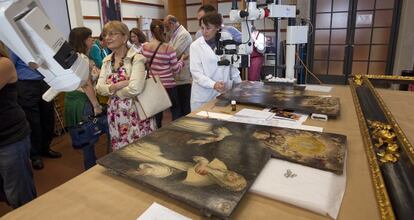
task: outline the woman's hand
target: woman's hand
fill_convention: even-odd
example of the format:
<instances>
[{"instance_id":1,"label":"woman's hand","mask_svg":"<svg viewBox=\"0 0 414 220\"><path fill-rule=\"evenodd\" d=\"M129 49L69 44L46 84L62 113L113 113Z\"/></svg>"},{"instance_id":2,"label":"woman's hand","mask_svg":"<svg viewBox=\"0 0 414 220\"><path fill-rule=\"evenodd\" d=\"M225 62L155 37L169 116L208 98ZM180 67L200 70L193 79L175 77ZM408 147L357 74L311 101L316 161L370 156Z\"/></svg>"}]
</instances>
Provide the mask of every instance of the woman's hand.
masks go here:
<instances>
[{"instance_id":1,"label":"woman's hand","mask_svg":"<svg viewBox=\"0 0 414 220\"><path fill-rule=\"evenodd\" d=\"M93 80L94 82L97 78L98 79L100 73L100 69L95 66L93 66L91 70L92 81Z\"/></svg>"},{"instance_id":2,"label":"woman's hand","mask_svg":"<svg viewBox=\"0 0 414 220\"><path fill-rule=\"evenodd\" d=\"M114 92L119 90L129 85L129 80L123 80L125 81L121 81L110 85L110 91Z\"/></svg>"},{"instance_id":3,"label":"woman's hand","mask_svg":"<svg viewBox=\"0 0 414 220\"><path fill-rule=\"evenodd\" d=\"M96 105L94 105L94 114L95 116L101 114L102 112L102 106L98 104Z\"/></svg>"},{"instance_id":4,"label":"woman's hand","mask_svg":"<svg viewBox=\"0 0 414 220\"><path fill-rule=\"evenodd\" d=\"M128 86L129 84L129 80L123 80L125 81L121 81L114 84L117 85L118 90L122 89L123 88Z\"/></svg>"},{"instance_id":5,"label":"woman's hand","mask_svg":"<svg viewBox=\"0 0 414 220\"><path fill-rule=\"evenodd\" d=\"M220 92L224 91L224 82L220 81L219 81L215 83L213 88L217 91Z\"/></svg>"}]
</instances>

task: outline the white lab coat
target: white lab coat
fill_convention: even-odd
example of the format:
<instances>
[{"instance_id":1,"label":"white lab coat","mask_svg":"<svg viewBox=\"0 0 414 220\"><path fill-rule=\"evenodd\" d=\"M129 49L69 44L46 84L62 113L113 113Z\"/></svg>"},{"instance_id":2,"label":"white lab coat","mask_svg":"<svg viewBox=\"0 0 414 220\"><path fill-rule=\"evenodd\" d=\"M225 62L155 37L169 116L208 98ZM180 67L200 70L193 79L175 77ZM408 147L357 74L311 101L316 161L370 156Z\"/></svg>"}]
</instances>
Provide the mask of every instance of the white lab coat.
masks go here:
<instances>
[{"instance_id":1,"label":"white lab coat","mask_svg":"<svg viewBox=\"0 0 414 220\"><path fill-rule=\"evenodd\" d=\"M219 59L209 45L205 41L204 37L200 37L190 45L190 69L193 79L191 93L191 110L193 111L216 97L220 94L214 88L214 83L221 81L225 82L225 89L230 89L234 83L241 83L240 73L238 69L232 65L226 66L218 66Z\"/></svg>"}]
</instances>

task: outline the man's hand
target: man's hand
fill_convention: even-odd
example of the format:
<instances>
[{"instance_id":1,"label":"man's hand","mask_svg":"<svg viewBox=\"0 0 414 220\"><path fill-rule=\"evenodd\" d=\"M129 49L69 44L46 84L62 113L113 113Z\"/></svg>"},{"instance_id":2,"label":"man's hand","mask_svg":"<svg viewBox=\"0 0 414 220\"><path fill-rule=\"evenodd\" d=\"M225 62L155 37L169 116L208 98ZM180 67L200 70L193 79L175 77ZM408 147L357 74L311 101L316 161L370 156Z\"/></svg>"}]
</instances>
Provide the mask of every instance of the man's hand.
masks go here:
<instances>
[{"instance_id":1,"label":"man's hand","mask_svg":"<svg viewBox=\"0 0 414 220\"><path fill-rule=\"evenodd\" d=\"M39 65L38 64L33 62L29 62L28 64L29 68L33 69L34 70L38 69L39 67Z\"/></svg>"}]
</instances>

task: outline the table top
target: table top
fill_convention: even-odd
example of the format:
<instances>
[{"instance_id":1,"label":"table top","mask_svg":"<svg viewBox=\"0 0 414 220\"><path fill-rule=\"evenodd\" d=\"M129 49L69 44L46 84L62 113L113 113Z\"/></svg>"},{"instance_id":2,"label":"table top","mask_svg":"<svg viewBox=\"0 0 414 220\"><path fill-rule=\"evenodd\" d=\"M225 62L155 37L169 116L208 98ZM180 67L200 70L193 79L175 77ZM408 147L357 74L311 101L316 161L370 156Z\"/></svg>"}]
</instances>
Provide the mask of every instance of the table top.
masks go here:
<instances>
[{"instance_id":1,"label":"table top","mask_svg":"<svg viewBox=\"0 0 414 220\"><path fill-rule=\"evenodd\" d=\"M192 219L204 219L197 210L164 194L157 192L126 178L118 176L98 165L29 203L24 206L5 215L3 219L135 219L143 213L154 201ZM341 98L341 112L339 117L325 122L321 121L308 120L303 124L323 127L324 131L346 135L348 139L347 186L338 219L380 219L368 165L350 90L349 86L334 86L330 94ZM277 215L277 219L329 219L329 218L297 207L270 199L251 193L247 193L231 217L231 219L274 219ZM380 94L389 108L397 114L396 118L403 129L407 129L406 134L414 134L414 126L406 121L406 112L413 112L414 105L405 104L405 110L399 107L404 98L408 102L413 99L413 94L407 94L396 91L389 91L381 90ZM221 107L214 106L214 101L205 105L201 110L231 113L231 106ZM411 122L414 119L411 114ZM395 99L397 93L399 98Z\"/></svg>"}]
</instances>

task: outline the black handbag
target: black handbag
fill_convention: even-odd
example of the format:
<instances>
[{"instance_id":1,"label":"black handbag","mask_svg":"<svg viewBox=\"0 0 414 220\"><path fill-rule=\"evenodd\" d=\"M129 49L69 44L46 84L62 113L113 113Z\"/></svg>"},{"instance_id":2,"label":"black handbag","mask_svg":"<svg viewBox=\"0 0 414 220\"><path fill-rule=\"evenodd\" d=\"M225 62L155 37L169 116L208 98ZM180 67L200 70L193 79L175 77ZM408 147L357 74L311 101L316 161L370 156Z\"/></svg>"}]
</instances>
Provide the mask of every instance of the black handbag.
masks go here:
<instances>
[{"instance_id":1,"label":"black handbag","mask_svg":"<svg viewBox=\"0 0 414 220\"><path fill-rule=\"evenodd\" d=\"M78 149L82 149L83 147L93 145L97 143L101 134L105 133L109 134L107 118L106 111L104 108L101 114L94 116L89 116L84 120L83 120L69 130L72 141L73 148Z\"/></svg>"}]
</instances>

